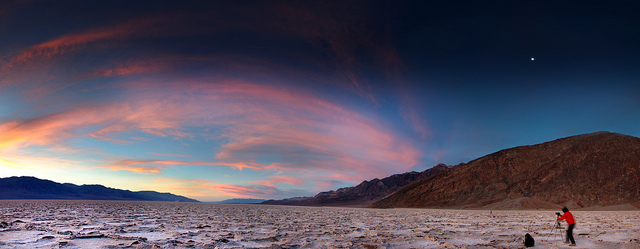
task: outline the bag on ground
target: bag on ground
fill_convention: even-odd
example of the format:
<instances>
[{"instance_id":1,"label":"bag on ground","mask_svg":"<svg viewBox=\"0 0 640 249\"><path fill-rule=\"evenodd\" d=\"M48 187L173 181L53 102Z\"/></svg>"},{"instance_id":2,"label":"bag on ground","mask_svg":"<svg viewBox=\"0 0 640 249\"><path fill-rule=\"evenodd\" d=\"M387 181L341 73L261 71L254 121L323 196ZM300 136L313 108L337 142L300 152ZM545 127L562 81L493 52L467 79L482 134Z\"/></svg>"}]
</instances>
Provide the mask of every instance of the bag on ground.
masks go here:
<instances>
[{"instance_id":1,"label":"bag on ground","mask_svg":"<svg viewBox=\"0 0 640 249\"><path fill-rule=\"evenodd\" d=\"M525 238L524 243L525 247L533 247L535 245L535 241L532 236L528 233L525 236Z\"/></svg>"}]
</instances>

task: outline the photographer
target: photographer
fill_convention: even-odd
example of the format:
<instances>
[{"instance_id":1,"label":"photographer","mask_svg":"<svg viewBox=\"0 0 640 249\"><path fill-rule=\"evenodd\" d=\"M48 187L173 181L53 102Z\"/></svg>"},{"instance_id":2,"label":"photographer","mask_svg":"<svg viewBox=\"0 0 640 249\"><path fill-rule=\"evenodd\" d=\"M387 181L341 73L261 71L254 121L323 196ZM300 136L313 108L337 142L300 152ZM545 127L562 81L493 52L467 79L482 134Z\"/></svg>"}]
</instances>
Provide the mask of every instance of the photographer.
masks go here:
<instances>
[{"instance_id":1,"label":"photographer","mask_svg":"<svg viewBox=\"0 0 640 249\"><path fill-rule=\"evenodd\" d=\"M566 243L571 242L570 246L576 246L575 241L573 235L573 230L575 225L575 221L573 216L569 211L567 207L564 207L562 210L564 214L562 215L558 212L555 214L558 216L558 220L565 220L565 218L568 225L567 232L566 238L567 237Z\"/></svg>"}]
</instances>

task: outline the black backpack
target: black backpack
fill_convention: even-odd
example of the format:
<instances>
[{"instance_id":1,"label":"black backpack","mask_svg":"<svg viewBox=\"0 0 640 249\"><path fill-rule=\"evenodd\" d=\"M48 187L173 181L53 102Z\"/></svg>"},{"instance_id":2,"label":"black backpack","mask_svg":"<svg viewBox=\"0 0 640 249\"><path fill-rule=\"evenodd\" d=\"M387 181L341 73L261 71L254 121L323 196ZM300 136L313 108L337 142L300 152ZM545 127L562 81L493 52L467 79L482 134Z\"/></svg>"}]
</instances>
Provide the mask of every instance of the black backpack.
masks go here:
<instances>
[{"instance_id":1,"label":"black backpack","mask_svg":"<svg viewBox=\"0 0 640 249\"><path fill-rule=\"evenodd\" d=\"M525 247L533 247L535 245L535 241L532 236L528 233L525 236L525 238L524 243Z\"/></svg>"}]
</instances>

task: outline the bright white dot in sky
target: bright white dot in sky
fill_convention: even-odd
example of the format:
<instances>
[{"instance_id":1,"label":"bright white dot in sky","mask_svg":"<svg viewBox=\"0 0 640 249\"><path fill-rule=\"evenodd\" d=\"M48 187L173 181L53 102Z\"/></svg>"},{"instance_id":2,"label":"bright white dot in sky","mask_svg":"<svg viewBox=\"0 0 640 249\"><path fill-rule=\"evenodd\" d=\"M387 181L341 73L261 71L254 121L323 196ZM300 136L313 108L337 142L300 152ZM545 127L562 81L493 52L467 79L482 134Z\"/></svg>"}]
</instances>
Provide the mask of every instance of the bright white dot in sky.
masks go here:
<instances>
[{"instance_id":1,"label":"bright white dot in sky","mask_svg":"<svg viewBox=\"0 0 640 249\"><path fill-rule=\"evenodd\" d=\"M532 61L534 61L536 59L532 57L531 60Z\"/></svg>"}]
</instances>

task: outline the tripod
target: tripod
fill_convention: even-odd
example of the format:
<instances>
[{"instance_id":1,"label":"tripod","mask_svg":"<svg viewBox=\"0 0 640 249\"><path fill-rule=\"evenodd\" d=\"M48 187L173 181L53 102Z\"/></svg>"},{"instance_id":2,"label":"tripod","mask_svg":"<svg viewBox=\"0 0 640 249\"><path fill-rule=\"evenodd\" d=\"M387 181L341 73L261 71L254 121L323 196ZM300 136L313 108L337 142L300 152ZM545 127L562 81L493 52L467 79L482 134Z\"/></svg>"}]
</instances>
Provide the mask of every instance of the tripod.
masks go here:
<instances>
[{"instance_id":1,"label":"tripod","mask_svg":"<svg viewBox=\"0 0 640 249\"><path fill-rule=\"evenodd\" d=\"M548 243L550 238L551 234L556 233L557 233L561 240L562 238L562 232L563 228L560 223L560 221L556 219L556 221L554 225L549 232L549 234L547 238Z\"/></svg>"}]
</instances>

